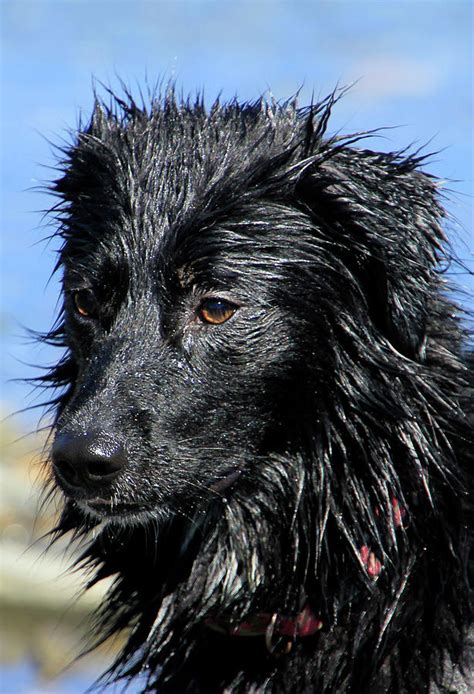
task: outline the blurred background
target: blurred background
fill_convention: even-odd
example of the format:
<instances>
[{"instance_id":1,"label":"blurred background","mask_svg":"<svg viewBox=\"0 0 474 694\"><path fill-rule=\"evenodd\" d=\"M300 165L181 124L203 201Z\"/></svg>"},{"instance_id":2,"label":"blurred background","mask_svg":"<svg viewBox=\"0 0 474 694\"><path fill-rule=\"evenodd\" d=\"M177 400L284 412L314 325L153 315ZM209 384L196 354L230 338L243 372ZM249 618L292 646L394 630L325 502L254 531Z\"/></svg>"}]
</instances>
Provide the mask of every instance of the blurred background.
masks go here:
<instances>
[{"instance_id":1,"label":"blurred background","mask_svg":"<svg viewBox=\"0 0 474 694\"><path fill-rule=\"evenodd\" d=\"M21 380L39 375L37 364L50 364L58 358L53 349L33 343L25 328L44 332L54 320L58 292L58 276L49 277L55 261L55 242L46 242L52 230L43 213L53 202L40 188L55 175L53 145L71 141L71 129L91 112L93 78L119 90L119 79L124 80L137 95L140 85L173 79L184 93L203 90L208 104L219 94L251 101L264 93L284 101L298 92L301 106L330 93L336 85L354 85L335 108L329 131L351 132L392 125L369 144L375 149L396 150L411 144L436 152L427 168L446 182L447 230L465 267L452 268L463 305L473 307L473 256L472 205L473 183L473 3L441 0L331 0L323 1L275 0L161 1L157 0L1 0L1 122L2 302L0 324L2 343L1 375L0 542L0 690L4 693L83 693L111 656L108 651L67 667L79 650L87 627L87 615L95 609L101 589L76 600L81 577L68 571L62 546L45 554L44 534L54 521L55 507L39 508L42 471L40 460L47 433L37 429L41 409L24 409L41 402L42 395Z\"/></svg>"}]
</instances>

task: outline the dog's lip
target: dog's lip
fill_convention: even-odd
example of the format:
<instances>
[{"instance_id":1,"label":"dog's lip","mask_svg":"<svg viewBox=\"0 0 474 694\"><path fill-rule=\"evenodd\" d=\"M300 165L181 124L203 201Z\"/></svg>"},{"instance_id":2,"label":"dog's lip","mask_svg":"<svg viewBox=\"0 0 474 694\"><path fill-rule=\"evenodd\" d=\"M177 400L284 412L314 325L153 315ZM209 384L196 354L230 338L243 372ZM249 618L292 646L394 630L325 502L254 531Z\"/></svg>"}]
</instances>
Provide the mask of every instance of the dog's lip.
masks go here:
<instances>
[{"instance_id":1,"label":"dog's lip","mask_svg":"<svg viewBox=\"0 0 474 694\"><path fill-rule=\"evenodd\" d=\"M114 500L100 497L95 497L81 500L81 505L94 511L105 513L108 515L120 515L132 511L143 510L143 505L131 502L118 502Z\"/></svg>"},{"instance_id":2,"label":"dog's lip","mask_svg":"<svg viewBox=\"0 0 474 694\"><path fill-rule=\"evenodd\" d=\"M87 498L75 499L76 503L86 509L102 515L112 516L115 515L123 515L140 511L147 510L143 503L135 502L122 502L115 499L96 496ZM242 469L238 467L232 467L221 477L213 481L209 488L213 492L219 494L225 491L230 487L238 480L242 473Z\"/></svg>"},{"instance_id":3,"label":"dog's lip","mask_svg":"<svg viewBox=\"0 0 474 694\"><path fill-rule=\"evenodd\" d=\"M238 467L234 467L227 472L224 476L216 480L211 484L210 489L214 492L218 493L222 492L226 490L239 478L242 473L242 469Z\"/></svg>"}]
</instances>

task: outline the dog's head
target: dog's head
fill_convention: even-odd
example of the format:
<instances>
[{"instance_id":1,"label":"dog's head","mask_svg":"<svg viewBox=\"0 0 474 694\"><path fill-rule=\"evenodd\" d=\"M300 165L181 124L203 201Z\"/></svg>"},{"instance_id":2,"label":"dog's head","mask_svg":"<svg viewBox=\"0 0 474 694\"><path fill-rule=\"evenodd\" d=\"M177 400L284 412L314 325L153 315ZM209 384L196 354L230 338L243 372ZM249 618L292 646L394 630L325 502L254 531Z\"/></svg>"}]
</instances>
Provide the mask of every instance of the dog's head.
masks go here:
<instances>
[{"instance_id":1,"label":"dog's head","mask_svg":"<svg viewBox=\"0 0 474 694\"><path fill-rule=\"evenodd\" d=\"M63 243L60 256L64 296L63 321L56 334L68 351L52 378L68 387L59 402L53 457L54 476L68 498L89 518L138 520L176 510L199 508L225 493L251 473L255 485L269 455L314 448L322 437L344 437L352 427L362 446L367 419L381 419L376 425L391 427L407 401L402 377L396 389L385 365L396 362L402 375L421 369L426 349L426 317L437 280L433 268L442 241L432 180L416 171L417 160L353 149L345 141L322 137L332 101L302 112L293 105L215 105L207 115L202 104L177 104L172 94L146 111L131 103L110 109L97 102L91 122L65 156L63 176L56 182Z\"/></svg>"},{"instance_id":2,"label":"dog's head","mask_svg":"<svg viewBox=\"0 0 474 694\"><path fill-rule=\"evenodd\" d=\"M45 381L60 387L52 455L53 479L67 498L58 532L98 530L82 557L97 567L97 577L119 573L100 618L107 634L133 623L136 630L119 661L125 665L154 629L157 656L142 653L140 663L181 668L180 653L168 635L202 628L210 614L238 620L255 610L299 612L303 596L331 629L346 620L341 637L369 654L407 629L421 653L457 639L440 609L439 642L429 641L425 631L414 632L418 611L398 609L408 585L418 606L447 593L459 624L465 617L465 521L467 430L463 411L464 374L461 332L437 270L444 253L435 181L418 170L420 158L355 148L355 138L330 138L324 133L334 99L301 111L295 105L216 103L207 113L202 103L178 103L173 93L145 108L118 100L110 108L98 101L91 122L64 153L61 176L54 185L62 246L58 266L63 271L63 308L58 326L48 337L67 351ZM328 691L337 691L345 676L338 663L328 676ZM413 681L427 683L424 659L419 659ZM360 678L378 669L361 654ZM320 650L322 678L332 646ZM202 642L200 631L188 644ZM154 621L164 596L167 603Z\"/></svg>"}]
</instances>

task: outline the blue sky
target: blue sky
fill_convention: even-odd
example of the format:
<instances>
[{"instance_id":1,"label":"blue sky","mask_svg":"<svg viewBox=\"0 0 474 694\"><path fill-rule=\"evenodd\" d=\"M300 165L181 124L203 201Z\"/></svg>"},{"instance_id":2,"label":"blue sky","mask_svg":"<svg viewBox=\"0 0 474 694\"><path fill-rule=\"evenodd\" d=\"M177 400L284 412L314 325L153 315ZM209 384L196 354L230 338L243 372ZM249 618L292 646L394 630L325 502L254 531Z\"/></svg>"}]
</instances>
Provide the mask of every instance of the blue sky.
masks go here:
<instances>
[{"instance_id":1,"label":"blue sky","mask_svg":"<svg viewBox=\"0 0 474 694\"><path fill-rule=\"evenodd\" d=\"M59 0L3 0L0 4L2 19L2 180L2 334L5 344L2 372L4 410L11 411L32 402L29 386L7 381L38 373L23 363L49 363L57 357L49 350L30 344L22 326L44 331L53 321L58 289L56 277L48 281L54 261L54 246L40 241L51 232L41 214L53 202L35 188L54 176L54 156L49 141L60 144L77 123L81 111L86 117L92 104L92 76L117 88L117 75L132 86L173 78L184 92L203 89L209 102L217 95L253 99L265 91L284 101L300 89L300 105L331 92L335 85L357 82L336 108L329 130L353 131L384 126L398 126L371 143L372 148L390 150L431 141L427 149L438 151L428 169L449 182L448 210L458 223L449 223L459 256L473 268L472 205L473 185L472 2L374 0L313 2L258 0L179 1ZM457 279L473 293L473 279L461 274ZM23 415L23 424L30 427L36 416Z\"/></svg>"}]
</instances>

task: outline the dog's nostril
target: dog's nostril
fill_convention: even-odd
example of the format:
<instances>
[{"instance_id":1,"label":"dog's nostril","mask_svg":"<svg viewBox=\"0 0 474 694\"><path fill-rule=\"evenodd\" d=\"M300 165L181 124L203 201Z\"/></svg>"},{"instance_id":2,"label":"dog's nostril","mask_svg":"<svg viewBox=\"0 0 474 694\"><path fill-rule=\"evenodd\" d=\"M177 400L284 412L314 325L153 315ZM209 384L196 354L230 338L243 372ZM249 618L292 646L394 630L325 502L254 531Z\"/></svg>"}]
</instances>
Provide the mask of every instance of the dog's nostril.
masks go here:
<instances>
[{"instance_id":1,"label":"dog's nostril","mask_svg":"<svg viewBox=\"0 0 474 694\"><path fill-rule=\"evenodd\" d=\"M124 466L125 462L122 449L121 451L116 450L110 457L97 455L94 459L91 459L87 465L87 473L91 479L97 479L108 478L116 476Z\"/></svg>"},{"instance_id":2,"label":"dog's nostril","mask_svg":"<svg viewBox=\"0 0 474 694\"><path fill-rule=\"evenodd\" d=\"M71 483L79 483L77 472L74 466L70 464L67 460L60 458L62 459L54 460L54 468L61 470L61 475Z\"/></svg>"},{"instance_id":3,"label":"dog's nostril","mask_svg":"<svg viewBox=\"0 0 474 694\"><path fill-rule=\"evenodd\" d=\"M71 487L85 489L112 482L126 465L127 460L123 445L112 436L103 432L91 432L83 435L78 435L63 433L57 436L52 451L53 467L60 481Z\"/></svg>"}]
</instances>

